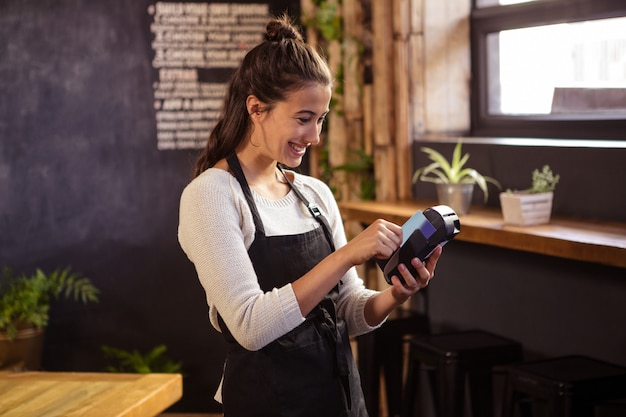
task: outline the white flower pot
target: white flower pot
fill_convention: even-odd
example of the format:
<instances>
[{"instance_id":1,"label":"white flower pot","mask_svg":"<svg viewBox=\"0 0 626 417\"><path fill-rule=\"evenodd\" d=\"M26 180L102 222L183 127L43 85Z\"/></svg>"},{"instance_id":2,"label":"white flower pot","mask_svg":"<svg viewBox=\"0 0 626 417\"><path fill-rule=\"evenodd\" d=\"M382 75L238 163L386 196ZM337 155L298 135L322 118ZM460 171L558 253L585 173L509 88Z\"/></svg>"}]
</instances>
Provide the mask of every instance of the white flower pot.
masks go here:
<instances>
[{"instance_id":1,"label":"white flower pot","mask_svg":"<svg viewBox=\"0 0 626 417\"><path fill-rule=\"evenodd\" d=\"M500 194L500 200L504 223L513 225L524 226L536 225L549 223L551 214L553 197L553 192L530 194L521 192L509 193L504 192Z\"/></svg>"}]
</instances>

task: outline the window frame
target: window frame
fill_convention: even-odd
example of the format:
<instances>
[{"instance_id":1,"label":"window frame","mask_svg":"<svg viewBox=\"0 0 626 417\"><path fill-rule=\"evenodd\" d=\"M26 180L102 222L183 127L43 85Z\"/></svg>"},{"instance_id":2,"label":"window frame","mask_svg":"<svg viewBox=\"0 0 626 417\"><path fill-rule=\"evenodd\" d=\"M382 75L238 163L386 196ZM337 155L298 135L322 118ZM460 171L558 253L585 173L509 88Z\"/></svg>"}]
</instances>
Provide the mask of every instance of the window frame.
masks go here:
<instances>
[{"instance_id":1,"label":"window frame","mask_svg":"<svg viewBox=\"0 0 626 417\"><path fill-rule=\"evenodd\" d=\"M591 116L569 115L495 115L488 113L487 52L487 34L504 30L537 26L626 16L626 2L616 2L612 0L541 0L532 2L478 8L474 5L470 16L472 78L471 83L471 135L481 137L524 137L586 139L605 139L626 140L626 115L595 115Z\"/></svg>"}]
</instances>

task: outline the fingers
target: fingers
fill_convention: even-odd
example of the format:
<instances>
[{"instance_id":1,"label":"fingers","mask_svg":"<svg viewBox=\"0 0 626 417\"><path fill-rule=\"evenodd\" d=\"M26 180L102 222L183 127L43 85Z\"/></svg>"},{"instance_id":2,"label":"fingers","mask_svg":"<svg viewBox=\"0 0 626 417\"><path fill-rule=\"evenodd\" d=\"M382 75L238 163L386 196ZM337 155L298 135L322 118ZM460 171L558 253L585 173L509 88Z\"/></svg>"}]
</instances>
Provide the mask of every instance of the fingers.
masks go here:
<instances>
[{"instance_id":1,"label":"fingers","mask_svg":"<svg viewBox=\"0 0 626 417\"><path fill-rule=\"evenodd\" d=\"M429 279L424 280L418 276L414 277L409 270L404 264L400 264L398 267L402 280L396 275L392 276L391 279L392 284L399 292L409 296L415 293L428 285Z\"/></svg>"},{"instance_id":2,"label":"fingers","mask_svg":"<svg viewBox=\"0 0 626 417\"><path fill-rule=\"evenodd\" d=\"M437 246L433 251L427 260L423 262L417 258L412 259L412 265L416 270L418 274L416 278L427 285L430 280L434 277L435 269L438 261L442 253L442 246Z\"/></svg>"},{"instance_id":3,"label":"fingers","mask_svg":"<svg viewBox=\"0 0 626 417\"><path fill-rule=\"evenodd\" d=\"M396 248L401 244L402 240L402 228L396 224L380 219L373 224L381 238L383 240L390 244L391 247Z\"/></svg>"},{"instance_id":4,"label":"fingers","mask_svg":"<svg viewBox=\"0 0 626 417\"><path fill-rule=\"evenodd\" d=\"M407 267L403 264L398 267L404 281L404 286L410 290L416 291L428 285L428 279L422 279L419 274L417 276L413 276Z\"/></svg>"},{"instance_id":5,"label":"fingers","mask_svg":"<svg viewBox=\"0 0 626 417\"><path fill-rule=\"evenodd\" d=\"M406 270L406 272L402 274L406 281L406 275L414 280L422 286L426 286L434 274L427 268L425 263L418 258L414 258L411 260L411 264L418 275L412 276L407 267L402 271Z\"/></svg>"},{"instance_id":6,"label":"fingers","mask_svg":"<svg viewBox=\"0 0 626 417\"><path fill-rule=\"evenodd\" d=\"M387 258L399 247L402 241L402 231L401 227L385 220L379 219L371 225L365 230L371 233L374 239L374 242L376 254L375 256L382 259Z\"/></svg>"},{"instance_id":7,"label":"fingers","mask_svg":"<svg viewBox=\"0 0 626 417\"><path fill-rule=\"evenodd\" d=\"M418 257L411 259L411 264L417 273L417 275L413 276L407 267L403 264L399 265L398 269L405 283L405 287L418 290L427 286L432 278L434 278L435 269L438 261L442 253L442 247L438 246L424 263Z\"/></svg>"},{"instance_id":8,"label":"fingers","mask_svg":"<svg viewBox=\"0 0 626 417\"><path fill-rule=\"evenodd\" d=\"M433 275L438 261L441 255L443 250L442 246L437 246L437 248L433 251L428 259L427 259L426 263L426 267Z\"/></svg>"},{"instance_id":9,"label":"fingers","mask_svg":"<svg viewBox=\"0 0 626 417\"><path fill-rule=\"evenodd\" d=\"M389 258L400 245L402 241L402 231L401 227L385 220L378 219L360 233L346 245L341 249L349 255L347 257L353 265L359 265L372 258L384 259Z\"/></svg>"}]
</instances>

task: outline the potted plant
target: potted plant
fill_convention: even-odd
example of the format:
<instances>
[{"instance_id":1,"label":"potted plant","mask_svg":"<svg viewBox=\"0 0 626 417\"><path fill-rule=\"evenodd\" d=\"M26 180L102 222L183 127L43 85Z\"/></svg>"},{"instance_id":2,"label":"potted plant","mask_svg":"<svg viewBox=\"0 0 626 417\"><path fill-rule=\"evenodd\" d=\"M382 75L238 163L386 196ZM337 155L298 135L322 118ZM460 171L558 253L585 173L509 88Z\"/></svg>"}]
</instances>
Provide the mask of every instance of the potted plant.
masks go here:
<instances>
[{"instance_id":1,"label":"potted plant","mask_svg":"<svg viewBox=\"0 0 626 417\"><path fill-rule=\"evenodd\" d=\"M162 344L155 347L145 354L143 354L137 350L130 351L106 345L101 346L101 350L107 358L115 361L117 365L109 365L105 368L108 372L121 373L138 373L142 374L149 373L180 373L182 366L180 362L175 362L166 356L167 346Z\"/></svg>"},{"instance_id":2,"label":"potted plant","mask_svg":"<svg viewBox=\"0 0 626 417\"><path fill-rule=\"evenodd\" d=\"M43 330L48 323L51 300L60 298L81 300L85 303L90 301L94 302L98 301L98 289L91 283L89 279L72 272L70 268L58 269L48 274L39 269L30 276L26 275L14 276L10 268L5 267L0 282L0 370L9 369L19 370L24 369L35 370L39 368L43 339Z\"/></svg>"},{"instance_id":3,"label":"potted plant","mask_svg":"<svg viewBox=\"0 0 626 417\"><path fill-rule=\"evenodd\" d=\"M476 170L465 166L469 158L469 153L462 155L462 143L459 139L454 149L452 158L449 162L440 152L428 147L422 147L421 151L427 154L432 162L428 165L418 169L414 173L412 179L413 183L420 181L431 182L436 184L439 203L450 206L458 214L467 214L469 210L475 183L483 191L485 203L488 197L488 189L487 184L491 183L500 189L499 181L483 175Z\"/></svg>"},{"instance_id":4,"label":"potted plant","mask_svg":"<svg viewBox=\"0 0 626 417\"><path fill-rule=\"evenodd\" d=\"M504 222L511 225L526 226L549 223L551 215L553 196L553 192L561 176L553 173L549 165L544 165L541 171L536 168L532 173L532 185L529 189L514 191L508 190L500 194L500 199Z\"/></svg>"}]
</instances>

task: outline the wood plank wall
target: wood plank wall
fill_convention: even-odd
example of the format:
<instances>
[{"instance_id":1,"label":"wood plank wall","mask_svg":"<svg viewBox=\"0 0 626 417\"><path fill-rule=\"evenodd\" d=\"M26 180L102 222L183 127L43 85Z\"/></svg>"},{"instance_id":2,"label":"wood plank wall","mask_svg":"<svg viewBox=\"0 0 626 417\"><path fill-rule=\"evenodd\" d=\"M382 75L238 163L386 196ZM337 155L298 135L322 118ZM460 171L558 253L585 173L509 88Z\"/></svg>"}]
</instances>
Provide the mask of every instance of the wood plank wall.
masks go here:
<instances>
[{"instance_id":1,"label":"wood plank wall","mask_svg":"<svg viewBox=\"0 0 626 417\"><path fill-rule=\"evenodd\" d=\"M343 76L340 94L334 93L333 107L324 137L328 144L328 160L331 166L338 166L346 162L350 149L363 149L373 157L376 183L376 199L382 201L411 198L412 142L427 135L444 135L457 136L469 133L469 93L470 71L469 26L470 0L330 0L326 1L336 4L343 21L343 37L327 43L314 28L307 27L307 42L324 48L332 69L337 74L341 67ZM359 199L341 177L336 183L340 189L338 194L342 200ZM302 16L304 23L319 11L312 0L302 0ZM318 177L322 175L319 155L311 155L311 174ZM346 175L344 171L334 175Z\"/></svg>"}]
</instances>

